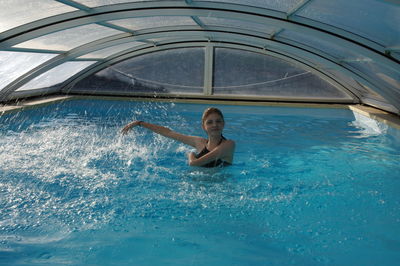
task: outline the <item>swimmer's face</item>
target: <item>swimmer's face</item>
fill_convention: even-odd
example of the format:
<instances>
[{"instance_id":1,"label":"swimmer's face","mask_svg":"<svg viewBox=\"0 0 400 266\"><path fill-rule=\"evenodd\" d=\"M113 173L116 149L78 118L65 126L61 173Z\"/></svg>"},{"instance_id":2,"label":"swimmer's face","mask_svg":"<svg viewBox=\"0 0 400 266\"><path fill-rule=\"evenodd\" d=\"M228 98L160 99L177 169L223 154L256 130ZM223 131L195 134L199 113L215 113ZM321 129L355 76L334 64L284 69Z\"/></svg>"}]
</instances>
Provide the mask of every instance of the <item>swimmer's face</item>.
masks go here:
<instances>
[{"instance_id":1,"label":"swimmer's face","mask_svg":"<svg viewBox=\"0 0 400 266\"><path fill-rule=\"evenodd\" d=\"M221 134L224 127L224 121L222 117L219 114L215 113L211 113L205 118L203 124L203 128L209 135L212 134Z\"/></svg>"}]
</instances>

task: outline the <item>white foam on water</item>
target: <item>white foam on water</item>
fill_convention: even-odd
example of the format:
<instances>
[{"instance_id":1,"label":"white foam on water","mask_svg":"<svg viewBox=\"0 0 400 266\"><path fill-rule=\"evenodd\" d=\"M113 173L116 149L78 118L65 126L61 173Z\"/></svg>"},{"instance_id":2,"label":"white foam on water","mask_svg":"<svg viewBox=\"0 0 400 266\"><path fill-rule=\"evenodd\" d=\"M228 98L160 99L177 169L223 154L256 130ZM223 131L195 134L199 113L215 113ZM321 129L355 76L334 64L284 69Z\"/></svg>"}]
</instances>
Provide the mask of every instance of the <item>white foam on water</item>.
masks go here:
<instances>
[{"instance_id":1,"label":"white foam on water","mask_svg":"<svg viewBox=\"0 0 400 266\"><path fill-rule=\"evenodd\" d=\"M351 124L353 126L359 129L360 131L358 137L365 137L378 136L384 134L388 131L388 125L363 115L356 112L353 112L355 119Z\"/></svg>"}]
</instances>

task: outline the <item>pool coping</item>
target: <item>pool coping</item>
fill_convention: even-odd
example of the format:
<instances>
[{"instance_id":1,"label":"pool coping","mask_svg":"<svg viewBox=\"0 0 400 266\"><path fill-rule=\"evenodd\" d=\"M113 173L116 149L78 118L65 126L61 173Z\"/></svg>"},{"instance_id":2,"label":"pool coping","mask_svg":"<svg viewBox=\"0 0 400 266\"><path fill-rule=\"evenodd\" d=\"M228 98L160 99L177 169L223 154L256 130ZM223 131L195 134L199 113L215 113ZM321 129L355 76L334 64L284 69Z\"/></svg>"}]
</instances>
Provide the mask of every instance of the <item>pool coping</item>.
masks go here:
<instances>
[{"instance_id":1,"label":"pool coping","mask_svg":"<svg viewBox=\"0 0 400 266\"><path fill-rule=\"evenodd\" d=\"M346 104L313 103L285 102L250 101L219 100L201 99L188 99L166 98L121 97L115 96L106 96L62 95L56 95L44 97L24 100L13 104L8 104L0 105L0 116L8 113L15 112L26 109L34 108L55 103L69 100L90 99L118 100L131 101L146 101L169 102L181 102L185 103L210 104L240 105L251 106L269 106L292 107L323 108L330 108L349 109L354 112L361 114L400 130L400 116L369 106L357 104L352 105Z\"/></svg>"}]
</instances>

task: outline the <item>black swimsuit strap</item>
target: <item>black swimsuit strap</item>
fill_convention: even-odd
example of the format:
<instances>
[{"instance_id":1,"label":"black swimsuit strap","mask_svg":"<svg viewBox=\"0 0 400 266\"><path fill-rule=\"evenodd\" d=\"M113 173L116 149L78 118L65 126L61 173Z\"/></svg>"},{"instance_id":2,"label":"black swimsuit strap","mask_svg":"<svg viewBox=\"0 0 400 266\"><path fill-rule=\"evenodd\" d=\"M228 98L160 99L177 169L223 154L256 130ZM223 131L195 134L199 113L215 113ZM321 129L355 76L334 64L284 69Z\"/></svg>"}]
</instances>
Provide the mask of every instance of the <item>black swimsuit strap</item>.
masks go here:
<instances>
[{"instance_id":1,"label":"black swimsuit strap","mask_svg":"<svg viewBox=\"0 0 400 266\"><path fill-rule=\"evenodd\" d=\"M204 167L208 167L225 166L231 165L231 163L224 161L220 159L217 160L213 161L201 166ZM197 158L199 158L203 156L209 152L208 148L207 150L207 146L208 140L207 142L203 149L200 153L195 156ZM223 140L227 140L226 139L225 137L221 135L221 139L217 146L221 144Z\"/></svg>"},{"instance_id":2,"label":"black swimsuit strap","mask_svg":"<svg viewBox=\"0 0 400 266\"><path fill-rule=\"evenodd\" d=\"M204 155L208 153L209 152L210 152L207 148L208 140L206 144L204 147L196 156L196 158L199 158ZM223 140L227 140L226 139L225 137L221 135L221 139L217 146L221 144Z\"/></svg>"}]
</instances>

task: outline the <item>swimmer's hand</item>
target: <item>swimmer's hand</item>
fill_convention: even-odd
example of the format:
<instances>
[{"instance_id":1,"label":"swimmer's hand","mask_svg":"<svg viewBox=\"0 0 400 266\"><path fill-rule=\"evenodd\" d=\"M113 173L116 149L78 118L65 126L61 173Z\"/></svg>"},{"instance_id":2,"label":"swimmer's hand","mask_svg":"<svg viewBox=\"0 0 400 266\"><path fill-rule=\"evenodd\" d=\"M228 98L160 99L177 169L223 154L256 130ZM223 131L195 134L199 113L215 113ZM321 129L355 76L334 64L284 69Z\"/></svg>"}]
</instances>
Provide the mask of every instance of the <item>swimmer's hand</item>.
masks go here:
<instances>
[{"instance_id":1,"label":"swimmer's hand","mask_svg":"<svg viewBox=\"0 0 400 266\"><path fill-rule=\"evenodd\" d=\"M139 125L144 121L135 121L130 123L129 123L126 125L124 127L121 131L121 132L123 135L127 134L130 129L137 126L141 126Z\"/></svg>"}]
</instances>

